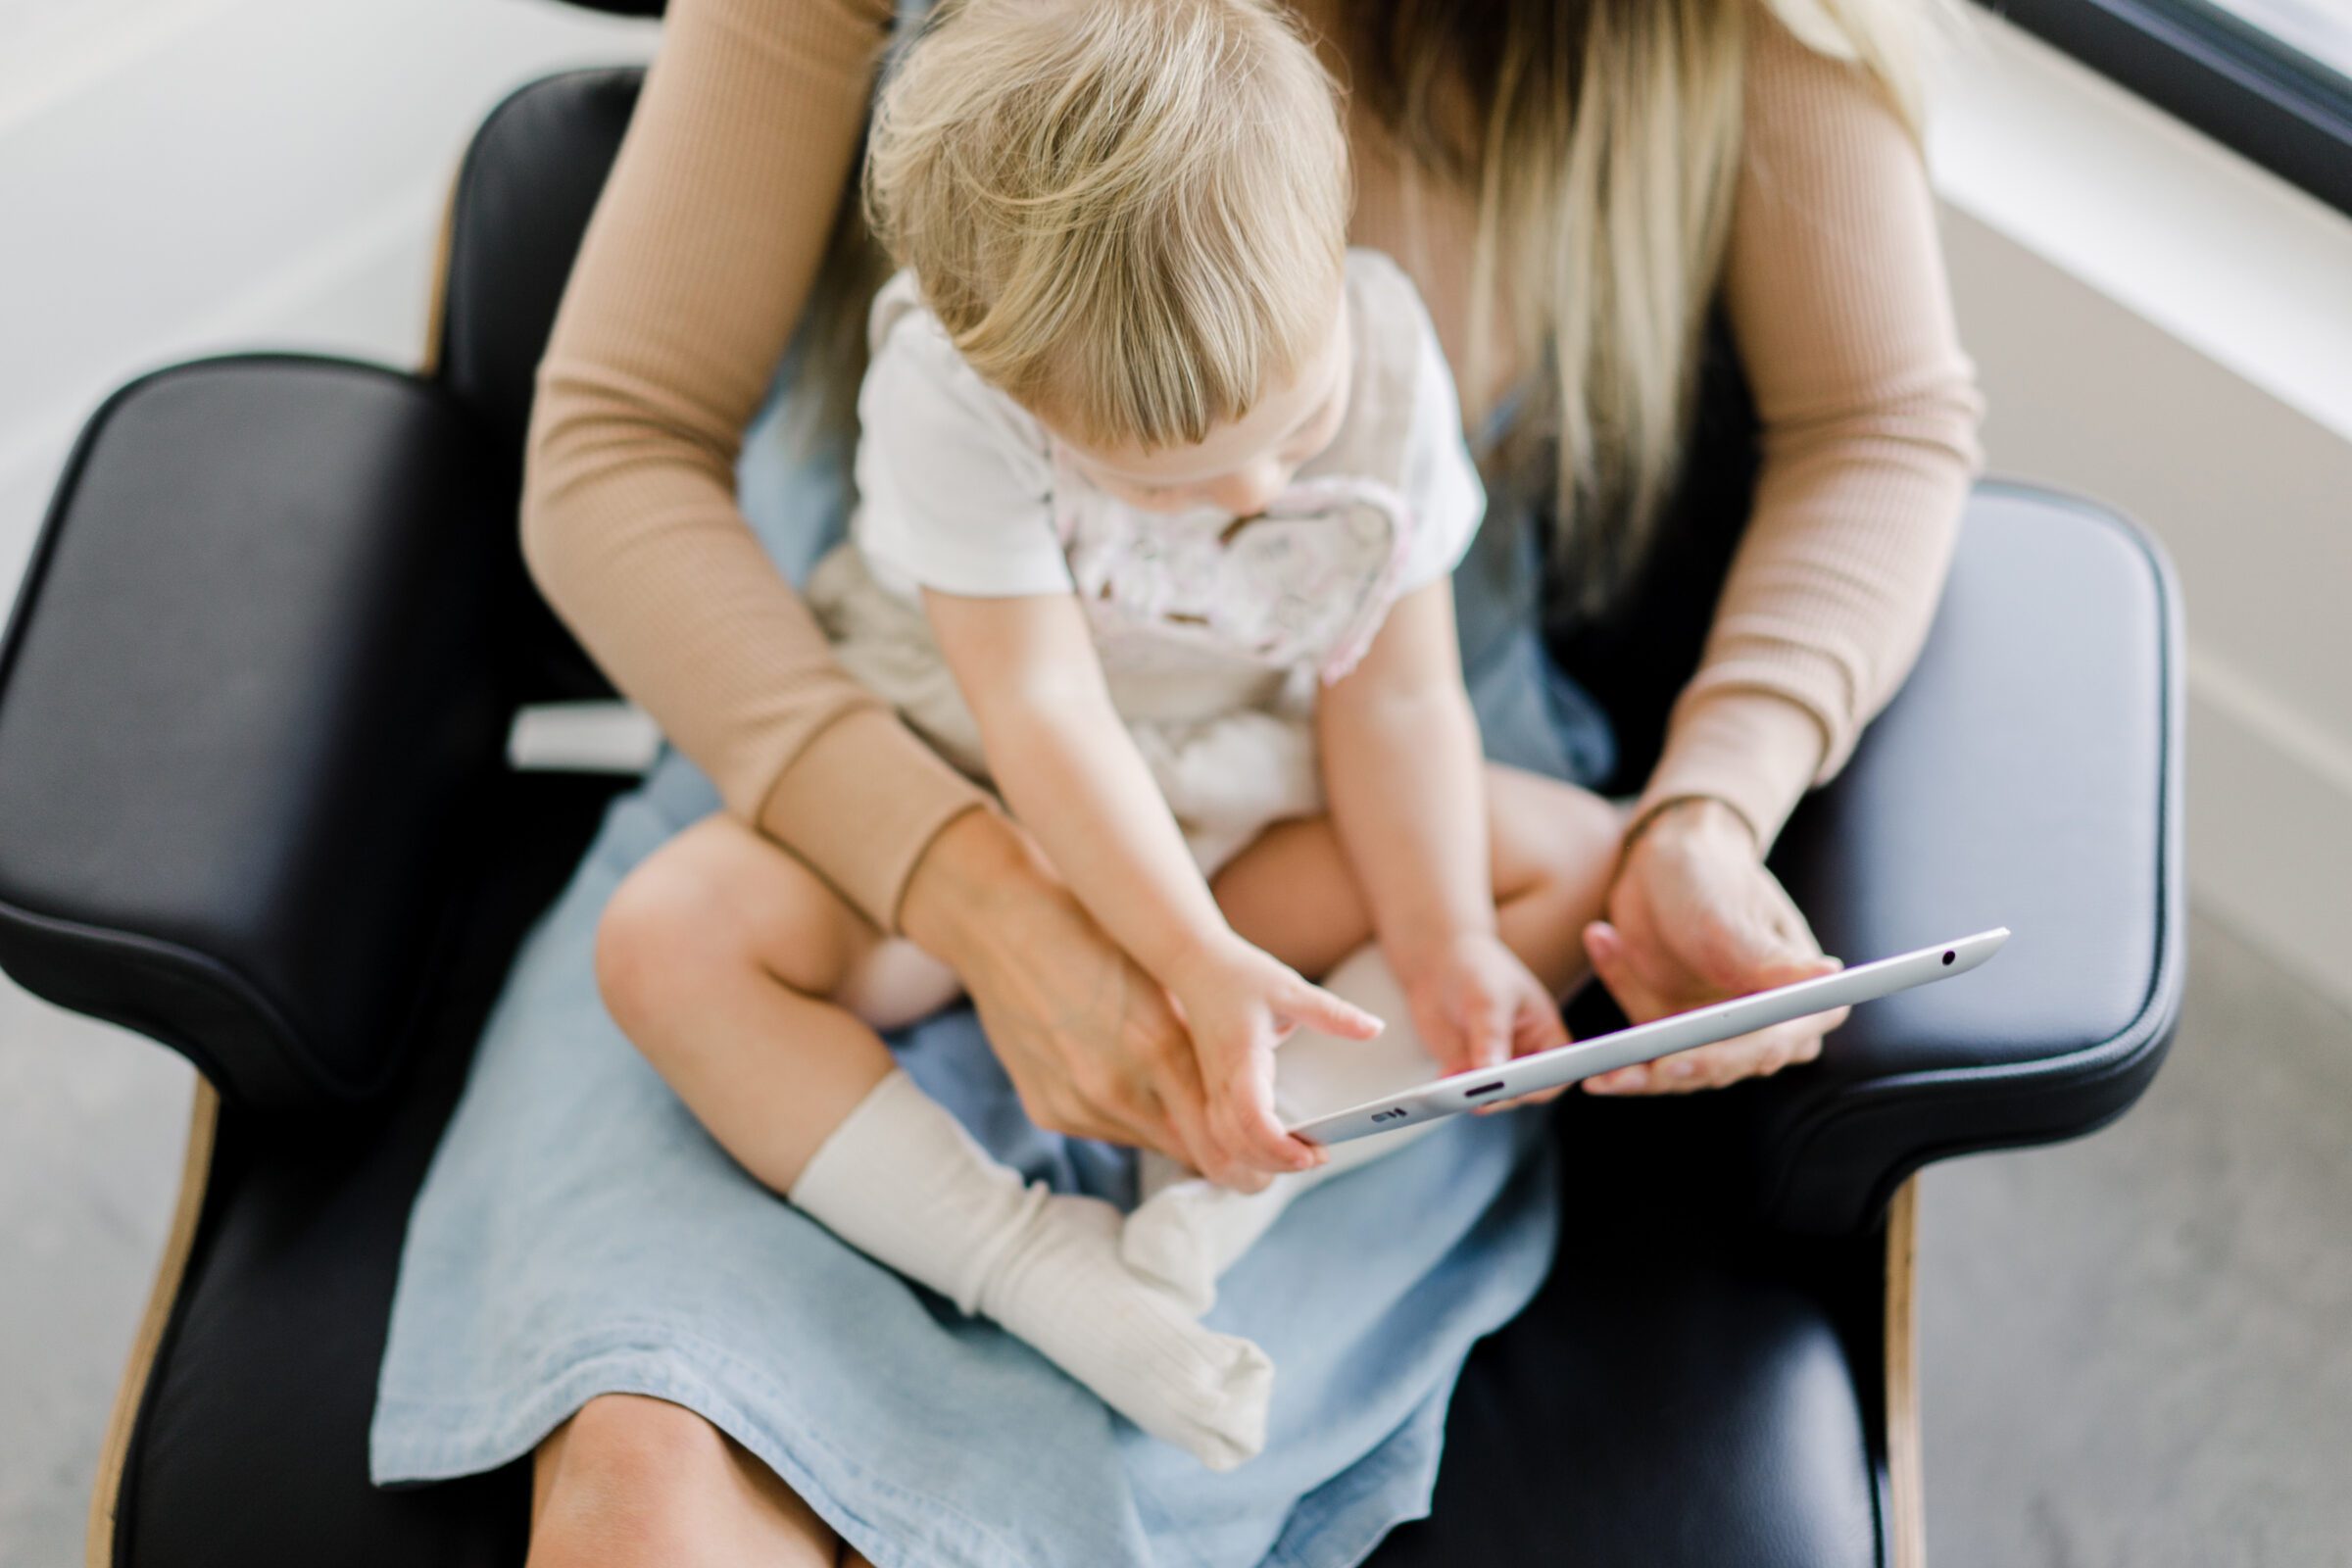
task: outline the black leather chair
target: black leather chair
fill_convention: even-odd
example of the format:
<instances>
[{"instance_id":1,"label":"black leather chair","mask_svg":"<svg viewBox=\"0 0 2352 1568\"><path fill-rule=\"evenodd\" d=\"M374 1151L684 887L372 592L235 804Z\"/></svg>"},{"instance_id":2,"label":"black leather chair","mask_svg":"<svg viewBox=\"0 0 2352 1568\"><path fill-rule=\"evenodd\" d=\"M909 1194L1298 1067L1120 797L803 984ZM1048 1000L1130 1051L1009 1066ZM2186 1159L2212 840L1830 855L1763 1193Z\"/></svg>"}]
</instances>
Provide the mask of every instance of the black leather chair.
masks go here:
<instances>
[{"instance_id":1,"label":"black leather chair","mask_svg":"<svg viewBox=\"0 0 2352 1568\"><path fill-rule=\"evenodd\" d=\"M508 771L502 737L517 703L604 689L527 588L514 544L517 469L533 373L575 245L635 97L633 71L564 74L515 93L479 133L458 182L431 362L416 372L318 359L244 356L169 368L121 389L92 418L64 475L0 655L0 964L30 990L180 1050L202 1073L180 1208L118 1405L93 1506L92 1564L515 1565L524 1547L524 1468L396 1494L368 1487L365 1438L405 1216L515 942L578 855L614 781ZM1454 1401L1433 1517L1392 1536L1378 1565L1555 1562L1633 1568L1849 1568L1923 1560L1911 1305L1912 1173L1932 1158L2082 1134L2130 1106L2156 1069L2177 1017L2182 963L2177 591L2152 544L2110 512L2041 491L1987 485L1971 505L1949 589L1919 668L1839 779L1802 808L1774 860L1833 952L1868 956L2000 922L2018 937L1984 974L1863 1009L1817 1065L1709 1097L1659 1102L1567 1101L1554 1118L1572 1203L1555 1275L1530 1310L1474 1354ZM1617 710L1637 775L1705 619L1690 574L1719 566L1740 515L1754 436L1732 374L1709 396L1704 462L1657 567L1602 621L1559 629L1559 651Z\"/></svg>"}]
</instances>

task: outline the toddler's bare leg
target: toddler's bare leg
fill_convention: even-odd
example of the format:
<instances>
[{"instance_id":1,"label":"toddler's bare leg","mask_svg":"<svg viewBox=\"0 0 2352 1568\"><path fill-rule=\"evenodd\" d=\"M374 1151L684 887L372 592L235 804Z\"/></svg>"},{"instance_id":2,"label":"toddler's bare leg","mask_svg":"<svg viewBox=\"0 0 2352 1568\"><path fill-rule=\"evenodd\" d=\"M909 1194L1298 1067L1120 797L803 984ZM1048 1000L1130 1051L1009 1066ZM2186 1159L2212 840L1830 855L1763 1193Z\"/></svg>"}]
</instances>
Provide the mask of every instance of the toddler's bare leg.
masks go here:
<instances>
[{"instance_id":1,"label":"toddler's bare leg","mask_svg":"<svg viewBox=\"0 0 2352 1568\"><path fill-rule=\"evenodd\" d=\"M1486 772L1491 866L1500 938L1546 986L1563 996L1587 975L1581 928L1601 912L1622 828L1622 811L1590 792L1501 764L1489 763ZM1220 906L1239 934L1310 977L1322 975L1374 935L1371 914L1334 826L1327 817L1277 823L1221 871L1213 884Z\"/></svg>"},{"instance_id":2,"label":"toddler's bare leg","mask_svg":"<svg viewBox=\"0 0 2352 1568\"><path fill-rule=\"evenodd\" d=\"M1118 1252L1118 1211L1100 1200L1026 1187L896 1067L875 1030L830 997L855 995L879 1015L904 1011L904 988L874 984L875 955L889 952L877 934L792 856L729 819L714 817L687 830L641 864L614 893L598 930L598 979L613 1017L723 1147L760 1180L869 1257L1005 1326L1143 1428L1224 1469L1262 1447L1272 1364L1252 1344L1204 1330L1177 1297L1126 1267Z\"/></svg>"},{"instance_id":3,"label":"toddler's bare leg","mask_svg":"<svg viewBox=\"0 0 2352 1568\"><path fill-rule=\"evenodd\" d=\"M596 967L604 1002L614 1020L717 1141L758 1179L779 1193L789 1192L811 1156L894 1067L887 1049L873 1029L831 999L882 941L879 934L796 858L727 817L712 816L684 830L635 868L610 899L597 933Z\"/></svg>"},{"instance_id":4,"label":"toddler's bare leg","mask_svg":"<svg viewBox=\"0 0 2352 1568\"><path fill-rule=\"evenodd\" d=\"M1214 889L1236 932L1309 975L1321 975L1325 989L1386 1019L1387 1027L1374 1042L1352 1042L1301 1029L1277 1054L1277 1103L1288 1123L1433 1079L1441 1071L1418 1036L1400 987L1372 938L1371 914L1329 819L1309 819L1277 825L1218 876ZM1601 910L1622 822L1617 808L1587 792L1498 765L1489 765L1488 800L1498 935L1547 987L1562 995L1585 978L1580 932ZM1202 1309L1213 1302L1215 1280L1307 1189L1403 1147L1428 1129L1426 1125L1333 1146L1331 1159L1316 1171L1278 1179L1257 1195L1237 1194L1156 1160L1147 1159L1144 1201L1128 1219L1121 1246L1129 1264L1166 1284Z\"/></svg>"}]
</instances>

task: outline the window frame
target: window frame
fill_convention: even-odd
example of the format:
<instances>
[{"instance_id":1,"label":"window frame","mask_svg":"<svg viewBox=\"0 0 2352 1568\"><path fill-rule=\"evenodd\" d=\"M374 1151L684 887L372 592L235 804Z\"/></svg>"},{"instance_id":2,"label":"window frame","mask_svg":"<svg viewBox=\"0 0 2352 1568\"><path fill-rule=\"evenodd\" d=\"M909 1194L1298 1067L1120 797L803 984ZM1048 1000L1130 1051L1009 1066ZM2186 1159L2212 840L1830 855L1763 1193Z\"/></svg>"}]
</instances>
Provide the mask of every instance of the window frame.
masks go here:
<instances>
[{"instance_id":1,"label":"window frame","mask_svg":"<svg viewBox=\"0 0 2352 1568\"><path fill-rule=\"evenodd\" d=\"M1986 7L2346 215L2352 215L2352 81L2249 22L2193 0L1979 0Z\"/></svg>"}]
</instances>

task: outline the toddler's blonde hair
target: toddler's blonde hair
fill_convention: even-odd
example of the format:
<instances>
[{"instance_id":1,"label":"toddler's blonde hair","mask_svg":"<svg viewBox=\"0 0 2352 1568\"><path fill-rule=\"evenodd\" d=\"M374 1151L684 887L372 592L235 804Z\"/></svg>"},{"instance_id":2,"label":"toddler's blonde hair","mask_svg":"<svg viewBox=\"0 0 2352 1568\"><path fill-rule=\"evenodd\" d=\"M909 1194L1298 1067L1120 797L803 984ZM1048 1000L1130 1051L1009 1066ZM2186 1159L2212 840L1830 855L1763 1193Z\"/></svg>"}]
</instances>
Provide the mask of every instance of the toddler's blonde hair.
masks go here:
<instances>
[{"instance_id":1,"label":"toddler's blonde hair","mask_svg":"<svg viewBox=\"0 0 2352 1568\"><path fill-rule=\"evenodd\" d=\"M1303 368L1332 327L1343 264L1350 185L1335 87L1306 41L1275 6L1256 0L944 0L906 54L878 104L863 184L868 220L899 266L908 268L957 349L982 377L1083 441L1156 449L1198 441Z\"/></svg>"}]
</instances>

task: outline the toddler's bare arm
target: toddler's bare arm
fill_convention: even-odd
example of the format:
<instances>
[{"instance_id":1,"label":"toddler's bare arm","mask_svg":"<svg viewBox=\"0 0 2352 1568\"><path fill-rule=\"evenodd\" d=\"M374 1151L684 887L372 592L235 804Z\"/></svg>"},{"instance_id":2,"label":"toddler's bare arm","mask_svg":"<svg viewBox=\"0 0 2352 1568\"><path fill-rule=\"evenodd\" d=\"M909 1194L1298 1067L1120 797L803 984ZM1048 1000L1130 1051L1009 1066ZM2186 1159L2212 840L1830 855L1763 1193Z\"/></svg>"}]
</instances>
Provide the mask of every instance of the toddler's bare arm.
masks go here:
<instances>
[{"instance_id":1,"label":"toddler's bare arm","mask_svg":"<svg viewBox=\"0 0 2352 1568\"><path fill-rule=\"evenodd\" d=\"M1027 825L1089 911L1177 1002L1200 1058L1210 1121L1228 1147L1249 1152L1266 1171L1300 1170L1316 1163L1317 1152L1284 1133L1273 1109L1271 1050L1285 1027L1301 1023L1360 1039L1377 1032L1378 1021L1324 993L1232 933L1200 874L1165 801L1113 707L1081 606L1068 594L984 600L925 591L925 606L943 654L977 719L989 767L1015 815Z\"/></svg>"}]
</instances>

